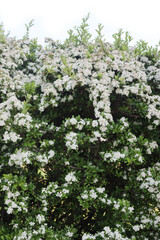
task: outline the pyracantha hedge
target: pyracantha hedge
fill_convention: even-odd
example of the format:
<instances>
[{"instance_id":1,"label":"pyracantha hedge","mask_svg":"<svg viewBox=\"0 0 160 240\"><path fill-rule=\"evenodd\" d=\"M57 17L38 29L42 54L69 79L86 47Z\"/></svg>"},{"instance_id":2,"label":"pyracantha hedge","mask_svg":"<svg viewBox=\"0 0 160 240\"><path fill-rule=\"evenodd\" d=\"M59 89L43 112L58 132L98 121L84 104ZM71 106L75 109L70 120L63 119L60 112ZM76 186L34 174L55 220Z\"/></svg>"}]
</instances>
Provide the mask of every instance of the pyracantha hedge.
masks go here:
<instances>
[{"instance_id":1,"label":"pyracantha hedge","mask_svg":"<svg viewBox=\"0 0 160 240\"><path fill-rule=\"evenodd\" d=\"M48 43L45 47L40 46L35 38L30 40L27 33L22 40L7 37L2 33L0 47L0 183L0 240L51 240L75 240L107 239L122 240L160 240L160 160L160 65L158 48L149 47L145 42L141 41L133 48L129 47L130 35L126 32L124 40L122 30L113 36L115 40L113 44L107 43L103 38L101 31L103 27L99 25L97 31L98 35L95 40L91 40L91 36L88 30L87 18L83 19L82 24L74 30L69 31L69 37L63 44L47 39Z\"/></svg>"}]
</instances>

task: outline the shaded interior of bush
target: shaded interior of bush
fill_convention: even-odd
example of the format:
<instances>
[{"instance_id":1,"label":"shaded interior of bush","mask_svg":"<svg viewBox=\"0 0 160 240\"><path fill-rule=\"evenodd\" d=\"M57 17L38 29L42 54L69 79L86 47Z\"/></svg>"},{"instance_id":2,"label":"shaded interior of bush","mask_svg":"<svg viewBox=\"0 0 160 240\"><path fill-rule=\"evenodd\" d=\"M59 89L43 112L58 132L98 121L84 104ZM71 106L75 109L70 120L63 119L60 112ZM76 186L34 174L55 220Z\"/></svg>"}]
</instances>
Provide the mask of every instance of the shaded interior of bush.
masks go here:
<instances>
[{"instance_id":1,"label":"shaded interior of bush","mask_svg":"<svg viewBox=\"0 0 160 240\"><path fill-rule=\"evenodd\" d=\"M95 119L94 110L93 104L92 103L89 98L89 94L88 90L84 87L83 87L79 86L81 87L76 87L73 93L73 100L67 100L64 102L60 102L58 106L54 108L50 106L44 110L43 114L48 118L49 122L50 123L54 122L54 125L59 127L66 118L70 118L74 116L74 117L79 116L83 119L86 118ZM69 92L65 91L64 91L61 96L62 98L71 95Z\"/></svg>"},{"instance_id":2,"label":"shaded interior of bush","mask_svg":"<svg viewBox=\"0 0 160 240\"><path fill-rule=\"evenodd\" d=\"M111 93L111 112L115 123L120 119L123 117L124 117L128 120L130 129L133 134L137 137L138 137L141 135L142 135L147 138L151 138L149 136L150 133L147 131L149 123L147 117L146 119L147 110L148 112L148 107L147 105L140 96L135 96L134 94L130 94L128 97L117 94L112 95ZM142 124L143 122L143 129L141 128Z\"/></svg>"},{"instance_id":3,"label":"shaded interior of bush","mask_svg":"<svg viewBox=\"0 0 160 240\"><path fill-rule=\"evenodd\" d=\"M129 119L127 120L136 120L138 117L138 119L142 117L139 112L138 107L137 109L136 103L137 101L141 101L142 103L141 99L137 99L137 96L132 96L132 95L128 97L127 96L123 96L119 94L112 93L110 97L111 103L111 113L115 122L121 118L124 117Z\"/></svg>"}]
</instances>

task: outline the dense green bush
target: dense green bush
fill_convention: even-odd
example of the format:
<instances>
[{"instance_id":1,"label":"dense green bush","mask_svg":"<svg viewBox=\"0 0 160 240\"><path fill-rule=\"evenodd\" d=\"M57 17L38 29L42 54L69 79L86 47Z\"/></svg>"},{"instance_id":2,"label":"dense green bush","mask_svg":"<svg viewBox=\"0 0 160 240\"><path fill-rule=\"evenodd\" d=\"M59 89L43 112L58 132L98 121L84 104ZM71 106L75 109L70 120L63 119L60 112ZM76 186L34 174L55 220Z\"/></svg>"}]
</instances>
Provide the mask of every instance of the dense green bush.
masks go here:
<instances>
[{"instance_id":1,"label":"dense green bush","mask_svg":"<svg viewBox=\"0 0 160 240\"><path fill-rule=\"evenodd\" d=\"M107 43L103 38L102 32L103 26L99 25L97 31L97 36L94 41L88 31L87 16L79 27L68 31L69 36L63 44L46 38L46 47L40 46L36 39L29 40L29 27L32 26L32 21L27 28L27 32L23 39L19 40L5 36L3 30L1 35L0 54L0 180L0 240L38 240L43 239L70 240L110 239L123 240L156 240L160 239L159 231L160 223L160 136L160 55L157 45L154 49L143 41L139 41L135 47L130 47L129 44L132 39L129 34L121 30L114 35L114 44Z\"/></svg>"}]
</instances>

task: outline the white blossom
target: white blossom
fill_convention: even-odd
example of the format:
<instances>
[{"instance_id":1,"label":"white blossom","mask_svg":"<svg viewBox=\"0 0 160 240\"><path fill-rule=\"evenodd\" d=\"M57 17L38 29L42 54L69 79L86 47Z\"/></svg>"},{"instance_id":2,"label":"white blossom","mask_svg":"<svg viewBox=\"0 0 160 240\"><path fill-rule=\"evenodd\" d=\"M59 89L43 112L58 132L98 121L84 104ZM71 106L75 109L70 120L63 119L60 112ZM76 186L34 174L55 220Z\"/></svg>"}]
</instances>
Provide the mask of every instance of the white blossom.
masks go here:
<instances>
[{"instance_id":1,"label":"white blossom","mask_svg":"<svg viewBox=\"0 0 160 240\"><path fill-rule=\"evenodd\" d=\"M65 176L65 180L70 183L74 182L78 181L77 180L74 174L76 173L73 172L71 172Z\"/></svg>"}]
</instances>

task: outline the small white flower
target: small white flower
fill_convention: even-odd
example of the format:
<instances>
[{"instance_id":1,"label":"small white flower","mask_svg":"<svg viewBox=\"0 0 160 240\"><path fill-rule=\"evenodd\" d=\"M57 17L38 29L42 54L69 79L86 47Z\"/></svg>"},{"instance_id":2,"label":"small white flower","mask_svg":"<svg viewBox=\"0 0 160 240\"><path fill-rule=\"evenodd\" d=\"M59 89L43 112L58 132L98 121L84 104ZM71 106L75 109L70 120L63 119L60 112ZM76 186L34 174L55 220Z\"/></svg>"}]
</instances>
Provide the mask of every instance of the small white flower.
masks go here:
<instances>
[{"instance_id":1,"label":"small white flower","mask_svg":"<svg viewBox=\"0 0 160 240\"><path fill-rule=\"evenodd\" d=\"M54 141L50 140L49 143L50 145L54 145Z\"/></svg>"},{"instance_id":2,"label":"small white flower","mask_svg":"<svg viewBox=\"0 0 160 240\"><path fill-rule=\"evenodd\" d=\"M95 183L99 181L98 180L96 177L93 182Z\"/></svg>"},{"instance_id":3,"label":"small white flower","mask_svg":"<svg viewBox=\"0 0 160 240\"><path fill-rule=\"evenodd\" d=\"M33 222L29 222L30 226L34 226L36 224Z\"/></svg>"},{"instance_id":4,"label":"small white flower","mask_svg":"<svg viewBox=\"0 0 160 240\"><path fill-rule=\"evenodd\" d=\"M7 205L12 201L10 199L6 199L5 201L5 205L6 203Z\"/></svg>"},{"instance_id":5,"label":"small white flower","mask_svg":"<svg viewBox=\"0 0 160 240\"><path fill-rule=\"evenodd\" d=\"M119 209L120 205L117 203L118 204L114 204L114 207L117 209Z\"/></svg>"},{"instance_id":6,"label":"small white flower","mask_svg":"<svg viewBox=\"0 0 160 240\"><path fill-rule=\"evenodd\" d=\"M69 190L67 189L63 189L63 193L66 193L64 194L69 193Z\"/></svg>"},{"instance_id":7,"label":"small white flower","mask_svg":"<svg viewBox=\"0 0 160 240\"><path fill-rule=\"evenodd\" d=\"M9 191L7 194L7 197L10 198L15 195L13 193Z\"/></svg>"},{"instance_id":8,"label":"small white flower","mask_svg":"<svg viewBox=\"0 0 160 240\"><path fill-rule=\"evenodd\" d=\"M43 215L39 214L38 214L36 218L36 220L40 223L45 221L45 217Z\"/></svg>"},{"instance_id":9,"label":"small white flower","mask_svg":"<svg viewBox=\"0 0 160 240\"><path fill-rule=\"evenodd\" d=\"M105 190L104 186L103 188L98 188L96 189L99 193L103 193Z\"/></svg>"},{"instance_id":10,"label":"small white flower","mask_svg":"<svg viewBox=\"0 0 160 240\"><path fill-rule=\"evenodd\" d=\"M97 127L98 125L98 121L97 120L93 120L92 123L92 127Z\"/></svg>"},{"instance_id":11,"label":"small white flower","mask_svg":"<svg viewBox=\"0 0 160 240\"><path fill-rule=\"evenodd\" d=\"M97 195L95 191L93 190L91 190L90 193L90 197L94 198L95 200L97 197Z\"/></svg>"},{"instance_id":12,"label":"small white flower","mask_svg":"<svg viewBox=\"0 0 160 240\"><path fill-rule=\"evenodd\" d=\"M134 225L136 226L133 226L133 230L137 232L138 230L139 232L140 228L138 225Z\"/></svg>"},{"instance_id":13,"label":"small white flower","mask_svg":"<svg viewBox=\"0 0 160 240\"><path fill-rule=\"evenodd\" d=\"M71 118L70 121L71 124L73 125L77 124L77 120L75 118Z\"/></svg>"},{"instance_id":14,"label":"small white flower","mask_svg":"<svg viewBox=\"0 0 160 240\"><path fill-rule=\"evenodd\" d=\"M65 165L69 165L69 161L67 161L66 160Z\"/></svg>"},{"instance_id":15,"label":"small white flower","mask_svg":"<svg viewBox=\"0 0 160 240\"><path fill-rule=\"evenodd\" d=\"M107 202L108 206L109 205L113 202L112 201L108 199Z\"/></svg>"},{"instance_id":16,"label":"small white flower","mask_svg":"<svg viewBox=\"0 0 160 240\"><path fill-rule=\"evenodd\" d=\"M65 180L68 182L76 182L77 180L75 176L74 177L74 172L70 172L67 176L66 174Z\"/></svg>"},{"instance_id":17,"label":"small white flower","mask_svg":"<svg viewBox=\"0 0 160 240\"><path fill-rule=\"evenodd\" d=\"M11 207L10 206L7 210L7 213L10 214L13 212L13 208Z\"/></svg>"},{"instance_id":18,"label":"small white flower","mask_svg":"<svg viewBox=\"0 0 160 240\"><path fill-rule=\"evenodd\" d=\"M14 224L13 227L14 228L18 228L18 224Z\"/></svg>"},{"instance_id":19,"label":"small white flower","mask_svg":"<svg viewBox=\"0 0 160 240\"><path fill-rule=\"evenodd\" d=\"M153 130L153 125L149 125L147 128L149 129L147 130Z\"/></svg>"},{"instance_id":20,"label":"small white flower","mask_svg":"<svg viewBox=\"0 0 160 240\"><path fill-rule=\"evenodd\" d=\"M57 192L56 195L58 197L62 197L62 192Z\"/></svg>"},{"instance_id":21,"label":"small white flower","mask_svg":"<svg viewBox=\"0 0 160 240\"><path fill-rule=\"evenodd\" d=\"M51 150L47 153L49 154L48 158L52 158L55 154L56 153L52 150Z\"/></svg>"},{"instance_id":22,"label":"small white flower","mask_svg":"<svg viewBox=\"0 0 160 240\"><path fill-rule=\"evenodd\" d=\"M87 194L83 194L82 196L81 194L82 199L87 199L88 197L88 195Z\"/></svg>"},{"instance_id":23,"label":"small white flower","mask_svg":"<svg viewBox=\"0 0 160 240\"><path fill-rule=\"evenodd\" d=\"M106 199L104 198L100 198L100 200L104 203L106 203Z\"/></svg>"},{"instance_id":24,"label":"small white flower","mask_svg":"<svg viewBox=\"0 0 160 240\"><path fill-rule=\"evenodd\" d=\"M71 232L67 232L67 234L66 235L70 237L74 236L73 235L73 233Z\"/></svg>"},{"instance_id":25,"label":"small white flower","mask_svg":"<svg viewBox=\"0 0 160 240\"><path fill-rule=\"evenodd\" d=\"M16 203L14 202L12 202L12 208L17 208L18 207Z\"/></svg>"},{"instance_id":26,"label":"small white flower","mask_svg":"<svg viewBox=\"0 0 160 240\"><path fill-rule=\"evenodd\" d=\"M132 207L130 207L128 208L129 212L133 212L134 208Z\"/></svg>"},{"instance_id":27,"label":"small white flower","mask_svg":"<svg viewBox=\"0 0 160 240\"><path fill-rule=\"evenodd\" d=\"M153 123L158 126L159 124L159 120L154 120Z\"/></svg>"}]
</instances>

